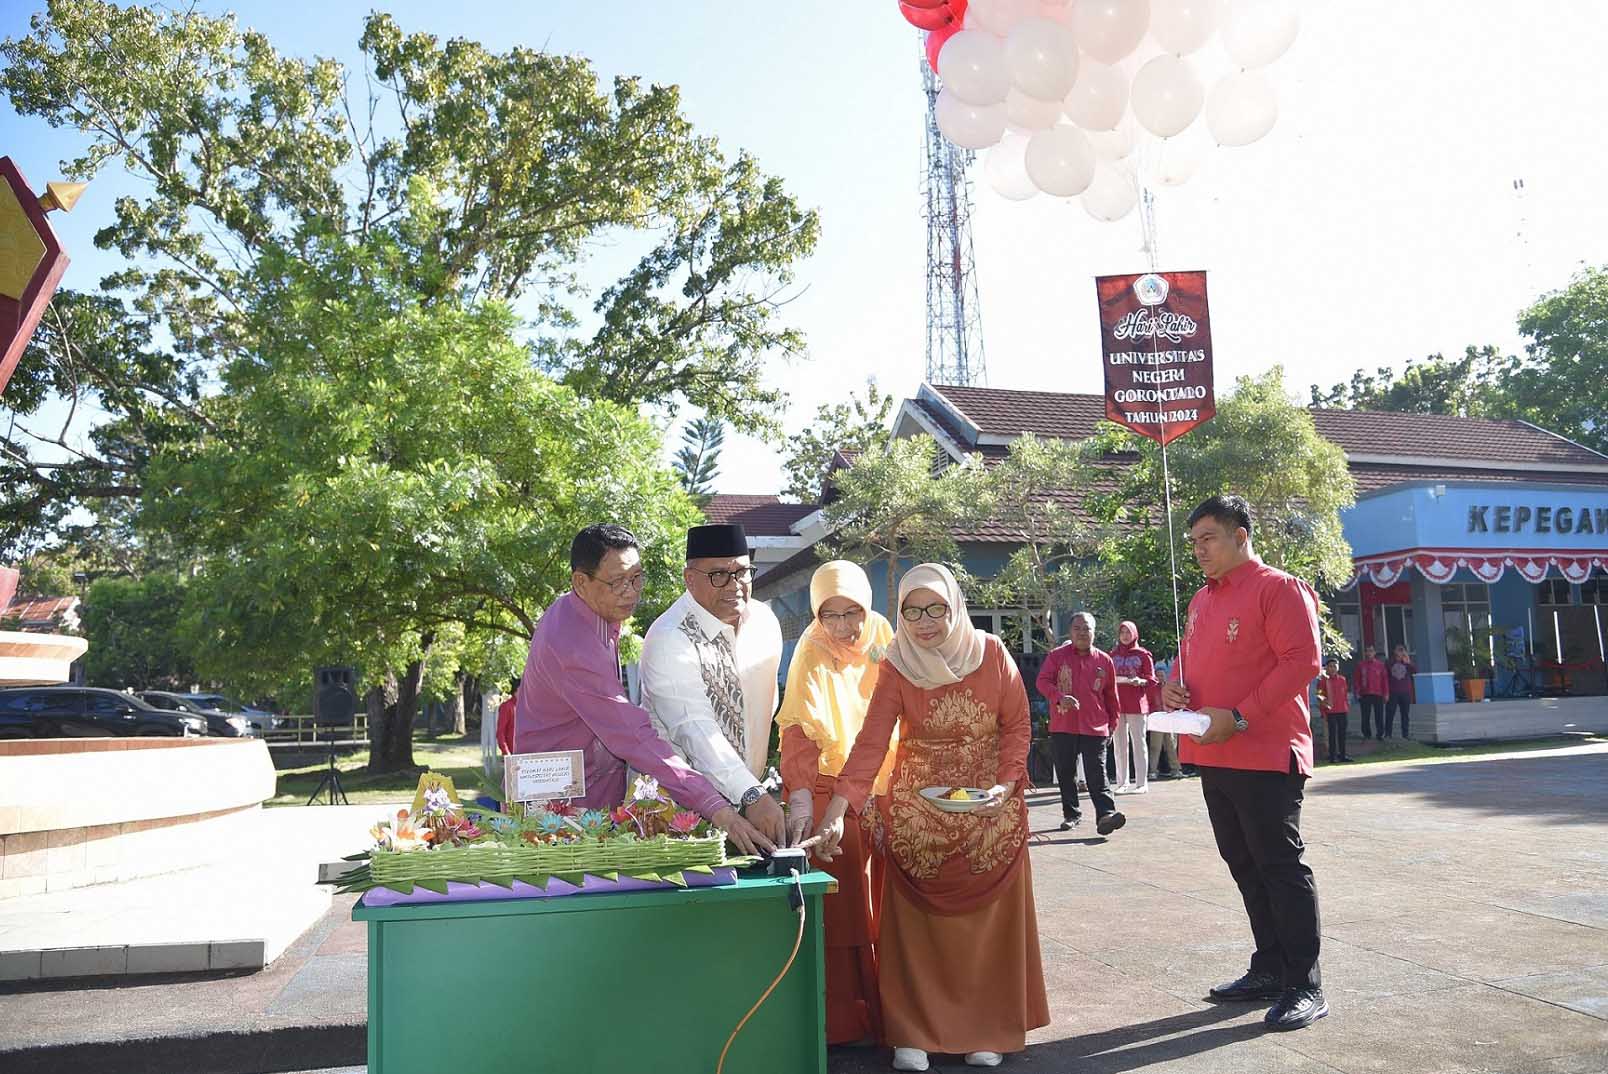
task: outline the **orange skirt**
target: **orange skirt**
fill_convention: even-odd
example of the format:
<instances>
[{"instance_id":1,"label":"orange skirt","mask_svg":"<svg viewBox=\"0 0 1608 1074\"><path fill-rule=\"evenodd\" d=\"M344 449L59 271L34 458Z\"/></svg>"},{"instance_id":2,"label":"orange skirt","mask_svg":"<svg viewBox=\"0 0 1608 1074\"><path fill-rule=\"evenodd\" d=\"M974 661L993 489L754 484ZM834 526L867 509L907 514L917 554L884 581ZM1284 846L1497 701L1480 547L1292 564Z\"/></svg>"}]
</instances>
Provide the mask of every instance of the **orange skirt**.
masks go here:
<instances>
[{"instance_id":1,"label":"orange skirt","mask_svg":"<svg viewBox=\"0 0 1608 1074\"><path fill-rule=\"evenodd\" d=\"M814 862L814 867L827 872L837 880L839 891L824 898L822 914L825 950L826 1010L826 1038L829 1045L884 1040L875 948L884 879L882 860L872 852L856 813L846 817L840 855L829 863ZM834 793L835 778L821 774L814 792L815 820L817 827Z\"/></svg>"},{"instance_id":2,"label":"orange skirt","mask_svg":"<svg viewBox=\"0 0 1608 1074\"><path fill-rule=\"evenodd\" d=\"M992 902L970 913L948 916L927 913L910 903L894 882L885 885L878 953L881 995L887 1044L959 1055L975 1051L1014 1052L1024 1050L1026 1032L1049 1024L1029 861L1024 861L1016 877Z\"/></svg>"}]
</instances>

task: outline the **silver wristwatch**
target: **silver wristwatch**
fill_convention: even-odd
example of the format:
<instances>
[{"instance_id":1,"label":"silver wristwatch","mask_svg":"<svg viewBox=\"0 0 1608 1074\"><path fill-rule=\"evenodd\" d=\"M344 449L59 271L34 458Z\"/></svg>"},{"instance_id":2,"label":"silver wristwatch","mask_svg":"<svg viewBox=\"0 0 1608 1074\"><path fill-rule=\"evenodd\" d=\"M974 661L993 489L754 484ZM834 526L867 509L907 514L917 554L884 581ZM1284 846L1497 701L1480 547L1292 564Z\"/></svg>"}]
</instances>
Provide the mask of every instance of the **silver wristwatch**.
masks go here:
<instances>
[{"instance_id":1,"label":"silver wristwatch","mask_svg":"<svg viewBox=\"0 0 1608 1074\"><path fill-rule=\"evenodd\" d=\"M746 809L758 801L765 793L763 787L757 784L743 794L738 805L739 811L746 812Z\"/></svg>"},{"instance_id":2,"label":"silver wristwatch","mask_svg":"<svg viewBox=\"0 0 1608 1074\"><path fill-rule=\"evenodd\" d=\"M1248 722L1237 708L1231 710L1234 722L1236 732L1245 732L1248 728Z\"/></svg>"}]
</instances>

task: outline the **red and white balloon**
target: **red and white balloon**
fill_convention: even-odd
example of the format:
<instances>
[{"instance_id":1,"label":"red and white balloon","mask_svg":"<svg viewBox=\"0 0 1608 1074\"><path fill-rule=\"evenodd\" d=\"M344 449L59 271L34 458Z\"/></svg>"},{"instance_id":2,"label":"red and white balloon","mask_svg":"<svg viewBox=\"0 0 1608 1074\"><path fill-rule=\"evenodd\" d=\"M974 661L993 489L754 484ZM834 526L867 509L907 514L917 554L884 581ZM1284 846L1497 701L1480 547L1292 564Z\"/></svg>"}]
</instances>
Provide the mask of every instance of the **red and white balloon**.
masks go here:
<instances>
[{"instance_id":1,"label":"red and white balloon","mask_svg":"<svg viewBox=\"0 0 1608 1074\"><path fill-rule=\"evenodd\" d=\"M1277 101L1263 68L1285 54L1297 35L1300 20L1295 0L897 0L904 19L927 32L927 59L943 82L937 105L938 128L957 147L990 150L983 169L992 187L1005 198L1021 201L1039 191L1060 197L1080 197L1091 217L1116 220L1133 210L1140 181L1176 186L1197 172L1210 148L1247 146L1266 135L1277 121ZM1216 37L1230 68L1208 82L1202 74L1219 51L1208 47Z\"/></svg>"}]
</instances>

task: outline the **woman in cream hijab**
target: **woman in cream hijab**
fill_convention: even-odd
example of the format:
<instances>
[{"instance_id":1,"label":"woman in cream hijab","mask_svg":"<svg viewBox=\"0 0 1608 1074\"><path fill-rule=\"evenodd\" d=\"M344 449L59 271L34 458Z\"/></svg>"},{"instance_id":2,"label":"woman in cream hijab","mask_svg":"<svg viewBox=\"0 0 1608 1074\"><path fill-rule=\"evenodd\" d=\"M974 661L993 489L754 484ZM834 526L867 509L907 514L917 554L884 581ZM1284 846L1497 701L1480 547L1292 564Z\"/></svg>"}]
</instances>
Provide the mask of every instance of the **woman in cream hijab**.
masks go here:
<instances>
[{"instance_id":1,"label":"woman in cream hijab","mask_svg":"<svg viewBox=\"0 0 1608 1074\"><path fill-rule=\"evenodd\" d=\"M999 639L973 627L956 578L942 565L926 564L910 570L900 582L898 628L862 727L819 825L821 859L832 860L844 838L844 815L874 784L896 725L900 735L887 793L877 800L888 864L877 951L883 1016L896 1070L927 1070L929 1051L963 1054L969 1066L997 1066L1003 1053L1023 1050L1027 1031L1049 1024L1026 842L1027 816L1022 793L1031 728L1026 691L1014 662ZM976 788L984 802L970 812L943 812L921 795L922 789Z\"/></svg>"},{"instance_id":2,"label":"woman in cream hijab","mask_svg":"<svg viewBox=\"0 0 1608 1074\"><path fill-rule=\"evenodd\" d=\"M811 581L812 620L794 650L778 724L781 729L781 767L788 804L790 842L798 842L821 818L862 725L893 631L886 618L872 609L871 585L863 570L849 561L833 561L818 567ZM874 861L856 815L854 824L848 826L836 860L823 866L838 880L839 891L824 903L826 970L827 1042L832 1044L881 1041L882 1029L874 951L882 874L880 863Z\"/></svg>"}]
</instances>

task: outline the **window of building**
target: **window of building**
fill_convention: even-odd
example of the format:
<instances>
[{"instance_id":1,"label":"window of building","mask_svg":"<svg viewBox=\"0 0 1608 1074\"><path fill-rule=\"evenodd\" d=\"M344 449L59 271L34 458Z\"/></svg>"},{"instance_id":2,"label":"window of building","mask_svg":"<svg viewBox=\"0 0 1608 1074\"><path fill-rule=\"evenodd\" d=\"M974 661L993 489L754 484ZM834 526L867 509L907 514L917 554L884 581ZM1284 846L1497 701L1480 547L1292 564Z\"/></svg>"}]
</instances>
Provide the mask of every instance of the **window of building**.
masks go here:
<instances>
[{"instance_id":1,"label":"window of building","mask_svg":"<svg viewBox=\"0 0 1608 1074\"><path fill-rule=\"evenodd\" d=\"M1581 603L1585 605L1608 605L1608 573L1598 568L1586 581L1581 584Z\"/></svg>"},{"instance_id":2,"label":"window of building","mask_svg":"<svg viewBox=\"0 0 1608 1074\"><path fill-rule=\"evenodd\" d=\"M1019 654L1044 653L1055 646L1045 633L1041 622L1018 609L969 609L969 618L976 628L993 633L1001 639L1010 653ZM1060 634L1059 617L1052 613L1050 617L1051 626Z\"/></svg>"},{"instance_id":3,"label":"window of building","mask_svg":"<svg viewBox=\"0 0 1608 1074\"><path fill-rule=\"evenodd\" d=\"M1449 632L1455 630L1467 633L1485 655L1487 664L1494 660L1494 639L1490 637L1491 619L1489 587L1485 583L1448 584L1442 587L1442 611L1444 628Z\"/></svg>"},{"instance_id":4,"label":"window of building","mask_svg":"<svg viewBox=\"0 0 1608 1074\"><path fill-rule=\"evenodd\" d=\"M1572 604L1570 583L1565 579L1545 579L1538 586L1538 601L1539 605L1558 606L1568 606Z\"/></svg>"}]
</instances>

